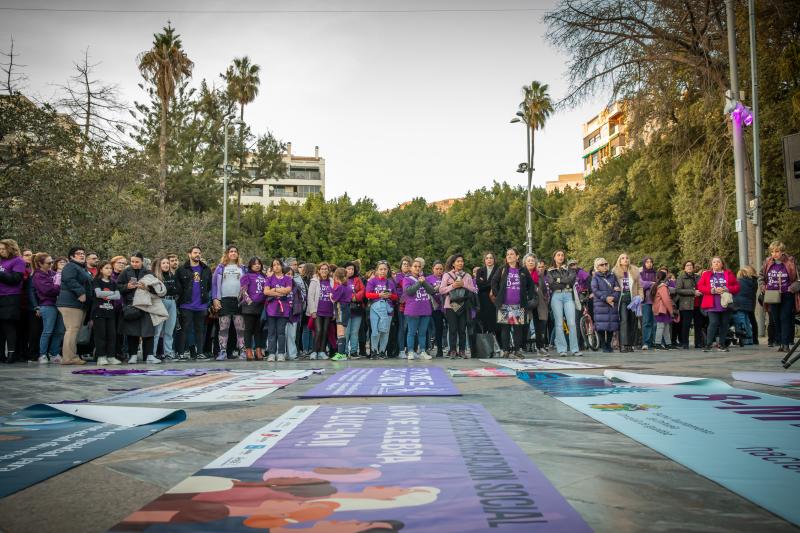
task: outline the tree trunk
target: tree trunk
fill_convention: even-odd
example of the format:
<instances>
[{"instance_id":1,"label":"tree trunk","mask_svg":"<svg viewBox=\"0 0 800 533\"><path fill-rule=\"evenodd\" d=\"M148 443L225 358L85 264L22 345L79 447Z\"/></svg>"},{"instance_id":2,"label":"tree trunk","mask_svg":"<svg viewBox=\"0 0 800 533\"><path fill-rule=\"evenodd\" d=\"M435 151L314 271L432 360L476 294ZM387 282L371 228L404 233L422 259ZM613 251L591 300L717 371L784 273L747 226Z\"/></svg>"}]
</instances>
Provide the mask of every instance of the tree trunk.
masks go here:
<instances>
[{"instance_id":1,"label":"tree trunk","mask_svg":"<svg viewBox=\"0 0 800 533\"><path fill-rule=\"evenodd\" d=\"M240 104L240 122L243 123L239 125L240 131L240 144L241 150L239 160L239 175L237 181L237 203L236 222L237 236L241 227L241 213L242 209L241 202L243 180L243 168L245 155L244 138L243 120L244 104Z\"/></svg>"},{"instance_id":2,"label":"tree trunk","mask_svg":"<svg viewBox=\"0 0 800 533\"><path fill-rule=\"evenodd\" d=\"M158 188L159 204L163 210L165 206L166 186L167 165L166 156L167 132L167 123L168 103L166 99L162 99L161 106L161 127L159 143L159 153L160 157L159 168L159 184Z\"/></svg>"}]
</instances>

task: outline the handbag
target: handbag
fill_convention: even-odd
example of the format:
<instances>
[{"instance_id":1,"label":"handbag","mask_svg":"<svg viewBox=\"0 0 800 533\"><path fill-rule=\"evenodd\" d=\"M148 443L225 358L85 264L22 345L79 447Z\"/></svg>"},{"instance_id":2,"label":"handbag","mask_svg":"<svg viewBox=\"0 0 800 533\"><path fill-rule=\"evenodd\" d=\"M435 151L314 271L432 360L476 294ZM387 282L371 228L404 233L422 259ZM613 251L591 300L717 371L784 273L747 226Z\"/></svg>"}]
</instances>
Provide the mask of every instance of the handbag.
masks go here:
<instances>
[{"instance_id":1,"label":"handbag","mask_svg":"<svg viewBox=\"0 0 800 533\"><path fill-rule=\"evenodd\" d=\"M767 289L764 293L763 303L770 304L780 304L781 300L781 294L780 290L771 289Z\"/></svg>"},{"instance_id":2,"label":"handbag","mask_svg":"<svg viewBox=\"0 0 800 533\"><path fill-rule=\"evenodd\" d=\"M83 324L80 329L77 336L76 344L81 345L87 345L91 343L91 327L87 324Z\"/></svg>"},{"instance_id":3,"label":"handbag","mask_svg":"<svg viewBox=\"0 0 800 533\"><path fill-rule=\"evenodd\" d=\"M726 291L721 294L720 299L720 304L723 308L727 308L732 305L733 301L733 295L729 292Z\"/></svg>"},{"instance_id":4,"label":"handbag","mask_svg":"<svg viewBox=\"0 0 800 533\"><path fill-rule=\"evenodd\" d=\"M141 309L137 308L132 305L126 305L123 309L123 319L127 321L134 321L139 320L143 316L143 312Z\"/></svg>"}]
</instances>

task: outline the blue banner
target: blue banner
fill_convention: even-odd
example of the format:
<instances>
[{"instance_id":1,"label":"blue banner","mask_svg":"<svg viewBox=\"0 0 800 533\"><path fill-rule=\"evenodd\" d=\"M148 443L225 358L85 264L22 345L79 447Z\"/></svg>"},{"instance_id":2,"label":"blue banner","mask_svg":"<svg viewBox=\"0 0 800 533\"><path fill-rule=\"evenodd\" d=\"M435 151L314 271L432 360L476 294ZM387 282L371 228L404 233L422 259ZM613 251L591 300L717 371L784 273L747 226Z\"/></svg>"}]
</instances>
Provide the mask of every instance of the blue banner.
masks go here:
<instances>
[{"instance_id":1,"label":"blue banner","mask_svg":"<svg viewBox=\"0 0 800 533\"><path fill-rule=\"evenodd\" d=\"M186 412L170 410L163 416L165 410L157 410L160 419L134 427L106 422L100 422L70 414L61 409L47 405L41 404L26 408L6 417L0 417L0 497L4 497L62 472L133 443L163 429L174 425L186 419ZM118 409L123 417L131 417L131 408L105 408L103 415L107 418L108 409ZM136 414L147 413L148 409L136 409Z\"/></svg>"},{"instance_id":2,"label":"blue banner","mask_svg":"<svg viewBox=\"0 0 800 533\"><path fill-rule=\"evenodd\" d=\"M522 372L517 375L534 387L587 415L632 438L795 524L800 524L800 403L794 399L734 388L719 380L701 380L690 384L668 385L651 385L612 382L603 377L560 373Z\"/></svg>"}]
</instances>

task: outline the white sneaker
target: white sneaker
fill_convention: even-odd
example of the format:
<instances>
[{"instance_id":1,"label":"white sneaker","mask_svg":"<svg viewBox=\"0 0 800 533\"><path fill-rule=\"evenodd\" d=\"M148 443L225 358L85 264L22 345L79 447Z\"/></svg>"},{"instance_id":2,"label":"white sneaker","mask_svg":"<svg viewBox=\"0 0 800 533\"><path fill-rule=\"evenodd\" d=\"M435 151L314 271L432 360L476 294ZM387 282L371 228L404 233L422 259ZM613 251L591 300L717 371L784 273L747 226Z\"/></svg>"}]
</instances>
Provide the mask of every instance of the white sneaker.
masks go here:
<instances>
[{"instance_id":1,"label":"white sneaker","mask_svg":"<svg viewBox=\"0 0 800 533\"><path fill-rule=\"evenodd\" d=\"M123 363L115 357L109 357L108 359L107 357L108 364L113 365L119 365Z\"/></svg>"},{"instance_id":2,"label":"white sneaker","mask_svg":"<svg viewBox=\"0 0 800 533\"><path fill-rule=\"evenodd\" d=\"M401 351L398 356L399 359L405 359L409 358L407 353L405 351ZM412 358L413 360L413 357Z\"/></svg>"},{"instance_id":3,"label":"white sneaker","mask_svg":"<svg viewBox=\"0 0 800 533\"><path fill-rule=\"evenodd\" d=\"M130 356L127 362L127 364L137 364L138 362L138 354L133 354L135 355Z\"/></svg>"},{"instance_id":4,"label":"white sneaker","mask_svg":"<svg viewBox=\"0 0 800 533\"><path fill-rule=\"evenodd\" d=\"M61 364L62 360L62 357L59 355L55 355L51 361L52 364Z\"/></svg>"},{"instance_id":5,"label":"white sneaker","mask_svg":"<svg viewBox=\"0 0 800 533\"><path fill-rule=\"evenodd\" d=\"M572 356L581 356L584 354L580 351L573 352Z\"/></svg>"},{"instance_id":6,"label":"white sneaker","mask_svg":"<svg viewBox=\"0 0 800 533\"><path fill-rule=\"evenodd\" d=\"M286 361L286 355L284 354L278 354L277 356L277 360L278 362L282 362Z\"/></svg>"},{"instance_id":7,"label":"white sneaker","mask_svg":"<svg viewBox=\"0 0 800 533\"><path fill-rule=\"evenodd\" d=\"M413 352L408 352L404 355L406 355L405 359L410 360L414 360L415 358L415 353Z\"/></svg>"},{"instance_id":8,"label":"white sneaker","mask_svg":"<svg viewBox=\"0 0 800 533\"><path fill-rule=\"evenodd\" d=\"M96 362L97 366L103 366L108 365L110 364L108 359L106 358L108 357L98 357Z\"/></svg>"},{"instance_id":9,"label":"white sneaker","mask_svg":"<svg viewBox=\"0 0 800 533\"><path fill-rule=\"evenodd\" d=\"M275 354L269 354L267 358L267 362L275 362L276 360L276 358Z\"/></svg>"},{"instance_id":10,"label":"white sneaker","mask_svg":"<svg viewBox=\"0 0 800 533\"><path fill-rule=\"evenodd\" d=\"M146 359L145 363L154 364L161 364L162 361L153 355L149 355Z\"/></svg>"},{"instance_id":11,"label":"white sneaker","mask_svg":"<svg viewBox=\"0 0 800 533\"><path fill-rule=\"evenodd\" d=\"M420 358L424 360L430 360L433 358L426 352L424 351L418 354L419 359Z\"/></svg>"},{"instance_id":12,"label":"white sneaker","mask_svg":"<svg viewBox=\"0 0 800 533\"><path fill-rule=\"evenodd\" d=\"M320 360L328 360L329 358L326 353L322 352L319 352L317 355L317 359Z\"/></svg>"},{"instance_id":13,"label":"white sneaker","mask_svg":"<svg viewBox=\"0 0 800 533\"><path fill-rule=\"evenodd\" d=\"M311 352L308 356L309 360L315 360L317 359L317 355L315 352Z\"/></svg>"},{"instance_id":14,"label":"white sneaker","mask_svg":"<svg viewBox=\"0 0 800 533\"><path fill-rule=\"evenodd\" d=\"M641 349L644 351L648 351L649 350L649 346L646 344L644 345L643 345Z\"/></svg>"},{"instance_id":15,"label":"white sneaker","mask_svg":"<svg viewBox=\"0 0 800 533\"><path fill-rule=\"evenodd\" d=\"M49 364L50 362L49 358L45 355L43 355L38 358L38 363L41 364Z\"/></svg>"}]
</instances>

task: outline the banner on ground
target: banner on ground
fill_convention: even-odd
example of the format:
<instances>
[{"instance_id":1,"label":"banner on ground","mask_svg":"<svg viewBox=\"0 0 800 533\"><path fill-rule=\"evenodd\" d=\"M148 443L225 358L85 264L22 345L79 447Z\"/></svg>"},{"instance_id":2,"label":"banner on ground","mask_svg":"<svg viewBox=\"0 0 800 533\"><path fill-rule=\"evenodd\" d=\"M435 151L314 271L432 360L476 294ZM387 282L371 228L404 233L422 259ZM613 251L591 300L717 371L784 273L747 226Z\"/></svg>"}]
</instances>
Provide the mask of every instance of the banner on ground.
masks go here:
<instances>
[{"instance_id":1,"label":"banner on ground","mask_svg":"<svg viewBox=\"0 0 800 533\"><path fill-rule=\"evenodd\" d=\"M463 369L449 368L448 371L452 377L516 377L516 371L506 368L485 367L483 368Z\"/></svg>"},{"instance_id":2,"label":"banner on ground","mask_svg":"<svg viewBox=\"0 0 800 533\"><path fill-rule=\"evenodd\" d=\"M339 372L300 396L302 398L392 396L460 396L461 394L443 369L438 367L370 367L366 368L350 368Z\"/></svg>"},{"instance_id":3,"label":"banner on ground","mask_svg":"<svg viewBox=\"0 0 800 533\"><path fill-rule=\"evenodd\" d=\"M185 411L180 410L88 405L84 404L38 404L26 408L6 417L0 417L0 498L21 490L69 469L114 451L180 422L186 419Z\"/></svg>"},{"instance_id":4,"label":"banner on ground","mask_svg":"<svg viewBox=\"0 0 800 533\"><path fill-rule=\"evenodd\" d=\"M251 434L235 447L111 529L116 532L269 531L273 533L313 532L386 532L461 533L495 531L534 533L538 531L573 533L592 531L485 409L477 404L441 404L437 405L383 405L299 406Z\"/></svg>"},{"instance_id":5,"label":"banner on ground","mask_svg":"<svg viewBox=\"0 0 800 533\"><path fill-rule=\"evenodd\" d=\"M259 399L283 387L312 374L313 370L263 370L261 371L242 371L220 372L157 385L127 392L98 401L98 403L160 403L235 402Z\"/></svg>"},{"instance_id":6,"label":"banner on ground","mask_svg":"<svg viewBox=\"0 0 800 533\"><path fill-rule=\"evenodd\" d=\"M779 387L792 387L796 388L800 387L800 373L780 372L732 372L733 379L738 381L754 383Z\"/></svg>"},{"instance_id":7,"label":"banner on ground","mask_svg":"<svg viewBox=\"0 0 800 533\"><path fill-rule=\"evenodd\" d=\"M516 371L537 370L556 370L593 369L608 368L615 365L605 364L595 364L585 363L578 360L568 360L544 358L534 358L532 359L507 360L505 359L480 359L481 362L498 365L512 369Z\"/></svg>"},{"instance_id":8,"label":"banner on ground","mask_svg":"<svg viewBox=\"0 0 800 533\"><path fill-rule=\"evenodd\" d=\"M135 375L142 376L159 376L182 377L192 377L204 375L213 372L227 372L231 370L223 368L212 369L200 368L164 369L141 369L125 368L119 369L103 367L97 367L86 369L76 370L72 371L73 374L86 375L115 376Z\"/></svg>"},{"instance_id":9,"label":"banner on ground","mask_svg":"<svg viewBox=\"0 0 800 533\"><path fill-rule=\"evenodd\" d=\"M617 383L602 377L560 373L523 372L518 374L520 378L564 403L659 452L795 524L800 524L800 508L797 498L800 493L800 401L731 387L722 381L687 377L693 382L674 385L641 384L651 379L643 378L637 383Z\"/></svg>"}]
</instances>

